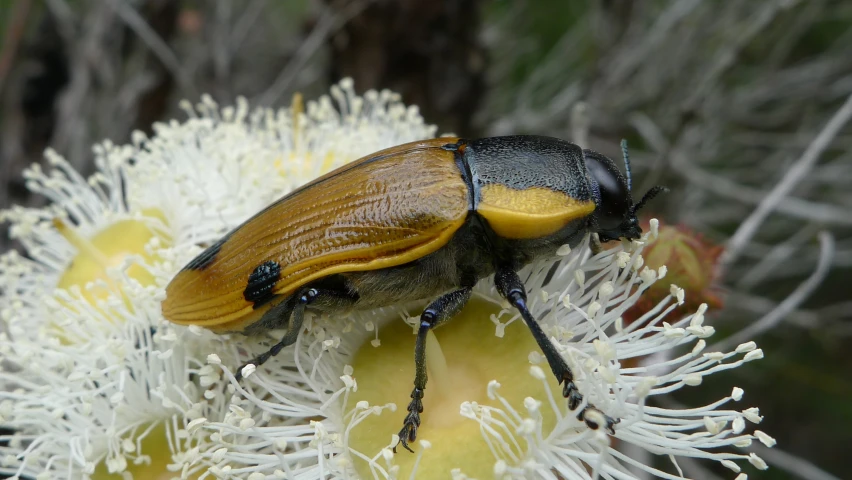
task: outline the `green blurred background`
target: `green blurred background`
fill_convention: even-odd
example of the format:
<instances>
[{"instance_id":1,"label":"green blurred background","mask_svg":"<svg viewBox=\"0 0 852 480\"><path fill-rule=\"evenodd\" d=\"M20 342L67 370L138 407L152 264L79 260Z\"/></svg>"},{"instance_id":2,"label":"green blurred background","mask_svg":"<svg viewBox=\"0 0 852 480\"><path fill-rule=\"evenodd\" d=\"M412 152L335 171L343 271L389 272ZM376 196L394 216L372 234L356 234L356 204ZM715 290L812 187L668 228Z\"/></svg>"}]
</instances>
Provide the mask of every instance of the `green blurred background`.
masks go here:
<instances>
[{"instance_id":1,"label":"green blurred background","mask_svg":"<svg viewBox=\"0 0 852 480\"><path fill-rule=\"evenodd\" d=\"M629 140L636 190L663 183L673 191L651 207L664 224L687 226L707 241L728 247L715 275L725 306L711 316L720 338L762 324L753 334L767 358L705 381L701 388L681 391L673 401L693 405L728 394L735 384L747 391L743 404L759 406L766 419L759 427L779 440L774 450L756 449L772 466L764 472L747 469L750 478L852 479L852 467L846 465L852 446L852 147L852 127L846 125L852 88L852 2L822 0L732 1L402 0L344 1L260 0L182 1L173 0L0 0L0 207L45 202L27 195L21 169L41 159L44 148L53 147L83 172L92 172L90 145L105 138L125 143L134 129L150 131L152 122L183 117L176 107L179 99L197 100L205 92L226 105L242 94L254 105L286 106L295 91L313 99L342 77L353 76L357 90L389 88L400 93L442 131L469 137L517 133L560 136L618 158L620 138ZM732 473L701 462L685 462L685 475L694 478L733 478ZM13 246L3 229L0 250ZM668 460L650 459L671 473Z\"/></svg>"}]
</instances>

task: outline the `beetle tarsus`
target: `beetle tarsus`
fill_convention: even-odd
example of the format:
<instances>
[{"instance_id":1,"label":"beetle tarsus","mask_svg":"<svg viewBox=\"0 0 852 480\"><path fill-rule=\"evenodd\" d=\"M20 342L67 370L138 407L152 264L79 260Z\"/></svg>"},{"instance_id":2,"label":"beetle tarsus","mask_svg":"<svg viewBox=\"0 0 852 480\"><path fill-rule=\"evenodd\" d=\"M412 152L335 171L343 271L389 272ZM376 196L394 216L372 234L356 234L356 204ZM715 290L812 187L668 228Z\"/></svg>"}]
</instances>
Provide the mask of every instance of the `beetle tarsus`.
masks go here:
<instances>
[{"instance_id":1,"label":"beetle tarsus","mask_svg":"<svg viewBox=\"0 0 852 480\"><path fill-rule=\"evenodd\" d=\"M412 399L407 408L408 412L402 428L399 433L399 442L404 448L413 453L413 450L409 447L409 442L414 442L416 438L418 428L421 422L420 415L423 411L422 399L424 394L423 389L415 387L412 392L411 397ZM396 454L396 446L392 449Z\"/></svg>"},{"instance_id":2,"label":"beetle tarsus","mask_svg":"<svg viewBox=\"0 0 852 480\"><path fill-rule=\"evenodd\" d=\"M615 419L607 415L593 405L589 404L577 413L577 419L584 422L590 429L595 430L599 429L602 425L607 432L614 435L614 426L620 422L620 419ZM563 395L568 401L569 410L575 411L579 407L584 397L579 391L572 379L564 377L562 382L563 384ZM570 377L570 372L566 372L568 377Z\"/></svg>"},{"instance_id":3,"label":"beetle tarsus","mask_svg":"<svg viewBox=\"0 0 852 480\"><path fill-rule=\"evenodd\" d=\"M572 411L577 409L581 404L584 397L579 391L574 381L573 373L569 367L530 312L527 306L527 297L521 280L513 269L499 266L495 275L495 285L502 296L518 310L546 358L553 373L563 386L562 394L568 401L568 406ZM577 413L577 418L582 421L590 428L595 430L603 426L610 434L614 434L614 425L620 421L607 415L593 405L589 404Z\"/></svg>"},{"instance_id":4,"label":"beetle tarsus","mask_svg":"<svg viewBox=\"0 0 852 480\"><path fill-rule=\"evenodd\" d=\"M565 378L563 377L563 397L568 399L568 406L572 411L577 409L581 403L584 397L579 391L572 378ZM571 376L570 372L567 372L569 377Z\"/></svg>"}]
</instances>

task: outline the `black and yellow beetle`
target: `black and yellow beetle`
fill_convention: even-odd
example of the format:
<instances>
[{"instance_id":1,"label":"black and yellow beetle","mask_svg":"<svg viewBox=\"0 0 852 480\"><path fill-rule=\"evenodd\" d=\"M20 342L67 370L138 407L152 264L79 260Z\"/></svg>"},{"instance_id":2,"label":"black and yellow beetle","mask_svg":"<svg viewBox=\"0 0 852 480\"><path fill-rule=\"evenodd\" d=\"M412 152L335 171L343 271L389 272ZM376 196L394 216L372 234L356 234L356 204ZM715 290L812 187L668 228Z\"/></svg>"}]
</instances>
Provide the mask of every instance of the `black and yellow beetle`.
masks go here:
<instances>
[{"instance_id":1,"label":"black and yellow beetle","mask_svg":"<svg viewBox=\"0 0 852 480\"><path fill-rule=\"evenodd\" d=\"M560 383L572 411L583 401L571 371L527 308L525 289L516 271L534 259L551 255L563 244L574 246L589 232L597 233L601 241L638 238L641 233L635 212L662 189L655 186L635 206L631 197L629 162L626 180L610 158L556 138L536 136L506 136L469 141L457 138L441 138L410 143L380 151L344 166L288 194L223 237L184 267L168 285L162 309L165 318L173 323L202 326L217 332L255 333L269 329L287 328L284 338L250 363L259 365L298 339L306 309L331 312L354 308L367 309L415 299L432 299L421 315L415 350L416 373L407 416L399 436L404 448L416 438L426 383L425 344L427 331L450 319L468 300L477 281L493 274L497 290L520 312ZM577 416L592 428L603 427L611 432L616 421L589 404Z\"/></svg>"}]
</instances>

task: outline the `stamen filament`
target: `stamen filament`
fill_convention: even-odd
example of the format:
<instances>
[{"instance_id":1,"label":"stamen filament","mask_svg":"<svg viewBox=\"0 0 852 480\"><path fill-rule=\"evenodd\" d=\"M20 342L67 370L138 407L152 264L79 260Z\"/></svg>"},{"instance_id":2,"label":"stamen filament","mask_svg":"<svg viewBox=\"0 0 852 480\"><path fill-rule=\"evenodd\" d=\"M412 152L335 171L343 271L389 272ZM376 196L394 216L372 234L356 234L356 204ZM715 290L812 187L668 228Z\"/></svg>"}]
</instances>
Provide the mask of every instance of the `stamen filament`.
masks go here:
<instances>
[{"instance_id":1,"label":"stamen filament","mask_svg":"<svg viewBox=\"0 0 852 480\"><path fill-rule=\"evenodd\" d=\"M109 259L86 238L80 235L67 224L59 218L53 218L53 225L64 238L73 246L78 250L78 253L88 255L99 265L104 269L108 268L110 265Z\"/></svg>"},{"instance_id":2,"label":"stamen filament","mask_svg":"<svg viewBox=\"0 0 852 480\"><path fill-rule=\"evenodd\" d=\"M301 133L300 117L304 112L304 103L302 94L299 92L294 92L292 99L291 111L292 131L293 145L294 151L299 152Z\"/></svg>"}]
</instances>

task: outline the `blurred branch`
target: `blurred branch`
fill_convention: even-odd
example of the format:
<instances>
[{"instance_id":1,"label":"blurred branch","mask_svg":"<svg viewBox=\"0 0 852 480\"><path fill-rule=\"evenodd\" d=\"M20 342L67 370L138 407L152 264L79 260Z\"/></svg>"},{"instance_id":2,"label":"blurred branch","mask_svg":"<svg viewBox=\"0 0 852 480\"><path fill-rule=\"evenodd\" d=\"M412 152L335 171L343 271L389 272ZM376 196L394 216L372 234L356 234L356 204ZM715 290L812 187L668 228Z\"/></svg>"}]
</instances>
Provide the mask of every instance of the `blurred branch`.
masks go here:
<instances>
[{"instance_id":1,"label":"blurred branch","mask_svg":"<svg viewBox=\"0 0 852 480\"><path fill-rule=\"evenodd\" d=\"M761 445L756 446L758 455L766 461L772 466L783 470L799 478L806 480L842 480L807 460L780 449L776 448L768 448Z\"/></svg>"},{"instance_id":2,"label":"blurred branch","mask_svg":"<svg viewBox=\"0 0 852 480\"><path fill-rule=\"evenodd\" d=\"M230 42L228 47L232 56L238 52L257 21L261 16L267 6L267 0L253 0L243 10L242 14L235 24L231 31Z\"/></svg>"},{"instance_id":3,"label":"blurred branch","mask_svg":"<svg viewBox=\"0 0 852 480\"><path fill-rule=\"evenodd\" d=\"M820 257L816 268L812 275L802 283L773 310L754 323L723 340L709 347L710 351L725 351L745 342L755 338L778 324L791 312L804 302L822 282L830 269L835 247L834 237L828 232L824 231L819 234L820 250Z\"/></svg>"},{"instance_id":4,"label":"blurred branch","mask_svg":"<svg viewBox=\"0 0 852 480\"><path fill-rule=\"evenodd\" d=\"M588 105L584 102L578 102L572 107L571 118L571 137L573 142L584 148L588 148L588 137L590 122L588 110Z\"/></svg>"},{"instance_id":5,"label":"blurred branch","mask_svg":"<svg viewBox=\"0 0 852 480\"><path fill-rule=\"evenodd\" d=\"M53 17L57 24L57 30L67 45L72 45L75 39L74 18L74 14L68 4L63 0L46 0L45 4Z\"/></svg>"},{"instance_id":6,"label":"blurred branch","mask_svg":"<svg viewBox=\"0 0 852 480\"><path fill-rule=\"evenodd\" d=\"M189 74L181 67L181 63L169 46L148 24L131 5L122 0L108 0L109 4L130 29L134 31L177 81L181 88L191 96L196 96L195 88Z\"/></svg>"},{"instance_id":7,"label":"blurred branch","mask_svg":"<svg viewBox=\"0 0 852 480\"><path fill-rule=\"evenodd\" d=\"M663 12L657 16L657 18L646 34L641 36L641 40L636 47L622 53L621 57L612 61L607 71L604 81L607 86L614 86L624 81L644 62L647 56L658 51L658 46L667 39L676 25L694 11L701 4L700 0L676 0Z\"/></svg>"},{"instance_id":8,"label":"blurred branch","mask_svg":"<svg viewBox=\"0 0 852 480\"><path fill-rule=\"evenodd\" d=\"M769 214L776 209L781 200L789 194L792 190L808 173L839 131L852 117L852 95L850 95L844 104L835 114L800 157L787 172L781 180L763 200L756 209L738 228L729 240L719 262L719 277L723 277L726 269L739 255L742 249L753 237Z\"/></svg>"},{"instance_id":9,"label":"blurred branch","mask_svg":"<svg viewBox=\"0 0 852 480\"><path fill-rule=\"evenodd\" d=\"M783 242L776 245L753 266L736 282L736 289L739 290L747 291L766 279L769 273L785 262L806 242L812 238L817 228L814 224L807 224L792 236Z\"/></svg>"},{"instance_id":10,"label":"blurred branch","mask_svg":"<svg viewBox=\"0 0 852 480\"><path fill-rule=\"evenodd\" d=\"M293 81L302 70L305 65L324 44L329 37L368 6L372 0L359 0L348 3L339 10L327 5L317 24L312 30L309 36L302 42L294 56L276 78L269 88L259 95L253 102L261 105L270 106L275 104L290 88Z\"/></svg>"},{"instance_id":11,"label":"blurred branch","mask_svg":"<svg viewBox=\"0 0 852 480\"><path fill-rule=\"evenodd\" d=\"M89 62L93 59L104 58L102 47L102 40L109 28L113 16L111 10L105 3L101 3L86 12L82 23L81 34L68 45L69 57L70 82L57 103L56 129L51 143L53 147L64 154L71 164L83 170L85 159L89 150L88 122L77 121L86 111L83 107L86 103L93 81L93 73ZM70 12L63 0L53 0L55 11ZM62 20L71 21L71 16L65 16ZM73 27L69 25L65 28L73 30Z\"/></svg>"},{"instance_id":12,"label":"blurred branch","mask_svg":"<svg viewBox=\"0 0 852 480\"><path fill-rule=\"evenodd\" d=\"M683 469L688 478L692 478L706 480L725 480L720 476L715 474L697 458L688 457L684 456L685 457L678 457L677 461Z\"/></svg>"},{"instance_id":13,"label":"blurred branch","mask_svg":"<svg viewBox=\"0 0 852 480\"><path fill-rule=\"evenodd\" d=\"M819 317L835 318L833 317L852 319L852 301L844 301L834 304L825 306L818 310Z\"/></svg>"},{"instance_id":14,"label":"blurred branch","mask_svg":"<svg viewBox=\"0 0 852 480\"><path fill-rule=\"evenodd\" d=\"M30 9L30 0L18 0L15 3L11 14L5 27L5 33L2 50L0 50L0 93L2 92L5 81L10 71L18 49L19 44L27 23L27 19Z\"/></svg>"},{"instance_id":15,"label":"blurred branch","mask_svg":"<svg viewBox=\"0 0 852 480\"><path fill-rule=\"evenodd\" d=\"M785 323L801 328L812 329L824 329L847 323L852 319L852 301L842 301L837 303L806 310L793 310L785 317ZM725 298L736 304L736 308L752 314L764 315L777 308L778 303L768 298L741 292L733 291ZM732 323L739 320L731 319ZM718 319L724 321L725 317Z\"/></svg>"},{"instance_id":16,"label":"blurred branch","mask_svg":"<svg viewBox=\"0 0 852 480\"><path fill-rule=\"evenodd\" d=\"M764 315L778 308L778 303L767 298L742 292L734 291L726 296L726 300L735 304L737 308L750 314ZM793 310L786 316L786 322L802 328L817 328L824 324L823 320L829 320L822 317L822 312L818 313L813 311ZM730 323L737 323L738 319L730 319ZM724 316L719 318L720 322L726 320Z\"/></svg>"},{"instance_id":17,"label":"blurred branch","mask_svg":"<svg viewBox=\"0 0 852 480\"><path fill-rule=\"evenodd\" d=\"M746 26L740 29L737 34L717 55L710 68L700 75L701 80L699 84L685 102L684 106L685 110L694 109L708 95L724 73L734 66L740 53L759 33L770 25L777 14L782 10L793 7L800 0L779 0L771 3L764 2L762 10L755 14L747 22Z\"/></svg>"},{"instance_id":18,"label":"blurred branch","mask_svg":"<svg viewBox=\"0 0 852 480\"><path fill-rule=\"evenodd\" d=\"M704 189L725 197L744 203L760 205L767 197L767 193L736 182L727 177L715 174L703 169L694 162L690 162L684 153L679 149L674 149L670 155L672 168L692 183L695 188ZM847 210L822 203L814 202L793 197L782 197L772 207L780 213L811 221L842 225L852 225L852 218Z\"/></svg>"}]
</instances>

